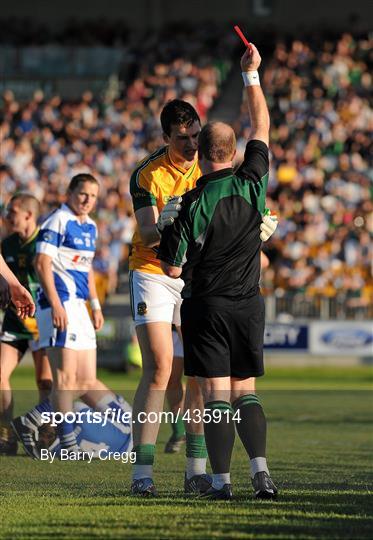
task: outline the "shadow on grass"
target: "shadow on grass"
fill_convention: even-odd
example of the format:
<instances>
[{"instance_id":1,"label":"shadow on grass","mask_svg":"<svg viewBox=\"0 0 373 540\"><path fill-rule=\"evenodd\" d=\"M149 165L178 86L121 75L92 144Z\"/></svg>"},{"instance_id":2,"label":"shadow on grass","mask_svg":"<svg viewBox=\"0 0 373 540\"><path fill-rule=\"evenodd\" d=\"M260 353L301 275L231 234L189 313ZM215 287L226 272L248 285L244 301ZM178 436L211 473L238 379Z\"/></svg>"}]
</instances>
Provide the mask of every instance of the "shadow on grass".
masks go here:
<instances>
[{"instance_id":1,"label":"shadow on grass","mask_svg":"<svg viewBox=\"0 0 373 540\"><path fill-rule=\"evenodd\" d=\"M234 501L209 501L184 496L180 490L171 495L160 489L160 498L141 498L130 496L129 491L116 482L112 485L107 481L102 481L98 485L86 484L83 492L81 483L69 481L48 486L48 503L38 516L26 513L22 521L13 526L10 521L3 529L4 538L24 538L26 530L28 538L145 538L209 539L214 538L228 538L283 539L288 538L311 539L324 539L371 538L373 519L370 515L369 493L346 484L333 484L333 488L322 485L312 485L305 491L298 482L282 490L278 501L256 501L243 488L238 489ZM34 492L33 505L39 499ZM29 506L32 501L24 501Z\"/></svg>"}]
</instances>

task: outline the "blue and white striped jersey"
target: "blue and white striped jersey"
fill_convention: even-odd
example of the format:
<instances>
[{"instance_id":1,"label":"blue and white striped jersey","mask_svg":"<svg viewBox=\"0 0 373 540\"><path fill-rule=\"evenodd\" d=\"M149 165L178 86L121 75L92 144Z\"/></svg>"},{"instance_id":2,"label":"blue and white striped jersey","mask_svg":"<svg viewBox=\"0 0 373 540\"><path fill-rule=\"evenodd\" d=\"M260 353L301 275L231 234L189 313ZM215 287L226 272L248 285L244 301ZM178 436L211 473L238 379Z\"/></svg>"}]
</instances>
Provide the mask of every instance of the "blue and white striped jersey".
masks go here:
<instances>
[{"instance_id":1,"label":"blue and white striped jersey","mask_svg":"<svg viewBox=\"0 0 373 540\"><path fill-rule=\"evenodd\" d=\"M52 269L54 277L54 281L59 297L62 302L76 298L87 300L89 295L88 284L88 277L95 252L97 233L97 226L89 216L82 224L67 205L63 204L60 209L54 211L41 226L36 245L36 252L48 255L52 258ZM49 303L43 291L40 289L38 302L41 309L49 307Z\"/></svg>"}]
</instances>

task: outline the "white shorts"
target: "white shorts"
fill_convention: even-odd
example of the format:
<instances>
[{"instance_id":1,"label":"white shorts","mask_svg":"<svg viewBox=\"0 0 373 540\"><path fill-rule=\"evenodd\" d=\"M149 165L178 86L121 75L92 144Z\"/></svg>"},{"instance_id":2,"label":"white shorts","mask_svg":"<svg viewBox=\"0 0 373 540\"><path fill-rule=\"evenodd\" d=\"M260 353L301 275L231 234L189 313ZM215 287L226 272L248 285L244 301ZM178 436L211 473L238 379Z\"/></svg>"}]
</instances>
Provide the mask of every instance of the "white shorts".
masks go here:
<instances>
[{"instance_id":1,"label":"white shorts","mask_svg":"<svg viewBox=\"0 0 373 540\"><path fill-rule=\"evenodd\" d=\"M53 326L51 314L51 308L42 309L38 307L36 315L39 331L39 343L41 347L61 347L76 350L87 350L96 349L96 334L87 309L85 301L80 299L73 299L62 303L67 313L68 323L67 330L63 332Z\"/></svg>"},{"instance_id":2,"label":"white shorts","mask_svg":"<svg viewBox=\"0 0 373 540\"><path fill-rule=\"evenodd\" d=\"M183 345L178 333L176 330L172 330L173 348L173 356L183 358L184 356Z\"/></svg>"},{"instance_id":3,"label":"white shorts","mask_svg":"<svg viewBox=\"0 0 373 540\"><path fill-rule=\"evenodd\" d=\"M165 275L145 273L134 270L129 273L131 305L132 316L136 326L146 323L155 322L166 322L180 326L181 322L180 317L180 309L182 301L181 292L184 286L182 278L174 279Z\"/></svg>"}]
</instances>

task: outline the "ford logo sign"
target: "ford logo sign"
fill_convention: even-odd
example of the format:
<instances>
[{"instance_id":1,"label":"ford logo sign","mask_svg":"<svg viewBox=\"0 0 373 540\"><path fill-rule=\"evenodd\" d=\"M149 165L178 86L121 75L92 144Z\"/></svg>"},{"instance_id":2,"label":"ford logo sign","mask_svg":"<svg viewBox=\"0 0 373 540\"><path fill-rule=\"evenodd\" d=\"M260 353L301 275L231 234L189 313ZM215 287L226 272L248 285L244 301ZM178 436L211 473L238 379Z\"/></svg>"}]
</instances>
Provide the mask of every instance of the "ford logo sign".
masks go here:
<instances>
[{"instance_id":1,"label":"ford logo sign","mask_svg":"<svg viewBox=\"0 0 373 540\"><path fill-rule=\"evenodd\" d=\"M352 348L365 346L370 344L373 340L372 334L364 330L331 330L321 335L321 339L325 344L340 348Z\"/></svg>"}]
</instances>

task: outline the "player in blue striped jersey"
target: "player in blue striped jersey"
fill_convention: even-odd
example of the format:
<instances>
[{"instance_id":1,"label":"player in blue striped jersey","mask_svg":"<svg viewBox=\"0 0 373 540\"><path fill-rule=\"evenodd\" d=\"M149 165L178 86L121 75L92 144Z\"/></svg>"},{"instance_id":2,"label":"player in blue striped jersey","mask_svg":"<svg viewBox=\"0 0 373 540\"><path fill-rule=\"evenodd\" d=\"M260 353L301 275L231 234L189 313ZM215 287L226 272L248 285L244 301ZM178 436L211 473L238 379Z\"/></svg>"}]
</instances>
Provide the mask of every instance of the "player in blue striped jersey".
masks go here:
<instances>
[{"instance_id":1,"label":"player in blue striped jersey","mask_svg":"<svg viewBox=\"0 0 373 540\"><path fill-rule=\"evenodd\" d=\"M45 255L51 258L54 286L62 303L73 300L86 300L89 296L89 277L96 244L97 228L93 220L86 216L85 220L81 222L81 216L74 211L68 204L63 204L61 208L55 211L43 224L37 242L37 253ZM45 292L42 290L37 302L41 309L52 307ZM92 199L96 189L92 183Z\"/></svg>"},{"instance_id":2,"label":"player in blue striped jersey","mask_svg":"<svg viewBox=\"0 0 373 540\"><path fill-rule=\"evenodd\" d=\"M73 400L81 396L88 405L102 412L108 408L115 410L121 408L115 395L102 383L96 377L96 342L95 331L102 328L104 320L97 296L92 267L97 235L96 224L88 217L96 203L99 187L98 181L88 173L75 176L70 183L67 195L67 203L50 215L41 227L37 243L35 264L42 288L38 297L37 318L39 329L41 346L47 348L53 374L52 404L47 400L30 411L23 417L13 420L13 426L24 446L27 453L38 459L37 438L34 434L40 426L43 412L58 411L65 413L73 411ZM58 434L62 448L68 449L72 454L80 451L73 429L73 424L65 422L59 423ZM86 306L88 298L91 302L93 325L89 316Z\"/></svg>"},{"instance_id":3,"label":"player in blue striped jersey","mask_svg":"<svg viewBox=\"0 0 373 540\"><path fill-rule=\"evenodd\" d=\"M96 346L95 331L102 327L103 317L99 306L93 310L94 329L91 323L85 305L87 299L93 300L97 298L92 267L97 235L97 227L88 214L93 210L97 198L99 186L97 181L92 175L82 174L74 177L69 185L67 203L53 212L41 226L37 242L35 263L42 287L38 297L38 321L40 329L40 339L44 347L62 347L77 351L95 350Z\"/></svg>"}]
</instances>

